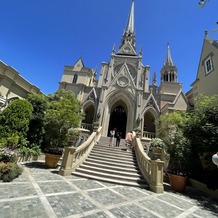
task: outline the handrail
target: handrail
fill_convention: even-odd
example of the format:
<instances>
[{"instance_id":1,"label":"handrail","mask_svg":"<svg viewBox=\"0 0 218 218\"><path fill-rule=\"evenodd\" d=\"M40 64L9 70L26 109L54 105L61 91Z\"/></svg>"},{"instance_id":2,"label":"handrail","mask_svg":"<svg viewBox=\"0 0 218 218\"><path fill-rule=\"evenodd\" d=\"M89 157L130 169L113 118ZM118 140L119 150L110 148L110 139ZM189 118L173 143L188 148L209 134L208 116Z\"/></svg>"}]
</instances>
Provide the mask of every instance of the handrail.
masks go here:
<instances>
[{"instance_id":1,"label":"handrail","mask_svg":"<svg viewBox=\"0 0 218 218\"><path fill-rule=\"evenodd\" d=\"M163 193L164 189L163 182L163 174L164 162L160 160L151 160L148 156L144 150L140 140L140 138L136 138L135 141L135 152L137 160L138 165L143 176L148 183L151 190L155 192L156 193Z\"/></svg>"},{"instance_id":2,"label":"handrail","mask_svg":"<svg viewBox=\"0 0 218 218\"><path fill-rule=\"evenodd\" d=\"M92 149L98 142L101 136L101 133L102 127L99 127L97 131L92 133L88 139L82 144L78 147L65 147L64 149L64 153L62 163L59 172L60 175L65 176L71 175L71 173L83 163L90 153Z\"/></svg>"}]
</instances>

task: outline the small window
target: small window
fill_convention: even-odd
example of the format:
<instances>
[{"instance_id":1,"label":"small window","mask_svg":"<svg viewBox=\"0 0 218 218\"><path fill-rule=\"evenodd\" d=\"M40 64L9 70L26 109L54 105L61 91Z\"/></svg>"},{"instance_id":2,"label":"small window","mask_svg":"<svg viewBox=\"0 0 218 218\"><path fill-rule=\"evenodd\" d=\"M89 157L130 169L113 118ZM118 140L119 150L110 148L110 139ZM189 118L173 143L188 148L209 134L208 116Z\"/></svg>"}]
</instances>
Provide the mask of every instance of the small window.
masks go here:
<instances>
[{"instance_id":1,"label":"small window","mask_svg":"<svg viewBox=\"0 0 218 218\"><path fill-rule=\"evenodd\" d=\"M209 74L213 69L212 58L210 57L206 59L204 63L205 67L205 74Z\"/></svg>"},{"instance_id":2,"label":"small window","mask_svg":"<svg viewBox=\"0 0 218 218\"><path fill-rule=\"evenodd\" d=\"M73 78L72 84L73 83L77 83L78 75L76 73Z\"/></svg>"}]
</instances>

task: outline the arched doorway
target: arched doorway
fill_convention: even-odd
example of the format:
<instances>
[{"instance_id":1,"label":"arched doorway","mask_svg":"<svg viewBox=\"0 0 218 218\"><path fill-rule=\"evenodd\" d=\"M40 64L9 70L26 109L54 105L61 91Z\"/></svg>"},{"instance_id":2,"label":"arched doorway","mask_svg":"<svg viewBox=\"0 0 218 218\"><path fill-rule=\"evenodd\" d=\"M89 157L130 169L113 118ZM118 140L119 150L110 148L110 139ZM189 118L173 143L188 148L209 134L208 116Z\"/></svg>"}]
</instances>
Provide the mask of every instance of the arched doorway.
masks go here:
<instances>
[{"instance_id":1,"label":"arched doorway","mask_svg":"<svg viewBox=\"0 0 218 218\"><path fill-rule=\"evenodd\" d=\"M91 124L93 123L94 113L95 113L95 109L93 105L90 105L84 110L85 114L85 118L82 122L82 123Z\"/></svg>"},{"instance_id":2,"label":"arched doorway","mask_svg":"<svg viewBox=\"0 0 218 218\"><path fill-rule=\"evenodd\" d=\"M126 129L127 117L126 113L124 109L121 105L120 105L116 107L112 110L109 123L108 134L109 135L110 130L114 129L117 133L118 131L122 133L122 138L126 137L125 136Z\"/></svg>"},{"instance_id":3,"label":"arched doorway","mask_svg":"<svg viewBox=\"0 0 218 218\"><path fill-rule=\"evenodd\" d=\"M155 137L155 118L153 114L149 111L145 113L144 118L144 124L143 131L149 135L150 135L151 138Z\"/></svg>"}]
</instances>

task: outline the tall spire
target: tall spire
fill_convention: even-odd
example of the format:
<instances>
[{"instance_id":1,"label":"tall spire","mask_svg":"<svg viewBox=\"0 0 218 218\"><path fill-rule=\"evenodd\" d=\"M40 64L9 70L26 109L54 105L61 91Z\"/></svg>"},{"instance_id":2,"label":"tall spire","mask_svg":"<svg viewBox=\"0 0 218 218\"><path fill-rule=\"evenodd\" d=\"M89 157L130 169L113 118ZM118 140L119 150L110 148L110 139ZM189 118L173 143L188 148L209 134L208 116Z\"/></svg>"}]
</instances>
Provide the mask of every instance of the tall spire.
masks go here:
<instances>
[{"instance_id":1,"label":"tall spire","mask_svg":"<svg viewBox=\"0 0 218 218\"><path fill-rule=\"evenodd\" d=\"M135 46L135 40L134 23L134 0L132 0L132 3L129 16L128 19L126 27L124 31L123 36L121 42L120 48L124 46L123 45L127 44L129 42L132 46L134 50L136 49Z\"/></svg>"},{"instance_id":2,"label":"tall spire","mask_svg":"<svg viewBox=\"0 0 218 218\"><path fill-rule=\"evenodd\" d=\"M174 64L172 59L170 50L169 43L167 45L167 52L166 59L164 63L165 66L173 66Z\"/></svg>"},{"instance_id":3,"label":"tall spire","mask_svg":"<svg viewBox=\"0 0 218 218\"><path fill-rule=\"evenodd\" d=\"M167 53L163 68L161 70L161 83L164 82L177 82L177 69L173 62L170 51L169 42L167 45Z\"/></svg>"},{"instance_id":4,"label":"tall spire","mask_svg":"<svg viewBox=\"0 0 218 218\"><path fill-rule=\"evenodd\" d=\"M128 20L125 32L128 33L134 33L134 0L132 0L132 4Z\"/></svg>"}]
</instances>

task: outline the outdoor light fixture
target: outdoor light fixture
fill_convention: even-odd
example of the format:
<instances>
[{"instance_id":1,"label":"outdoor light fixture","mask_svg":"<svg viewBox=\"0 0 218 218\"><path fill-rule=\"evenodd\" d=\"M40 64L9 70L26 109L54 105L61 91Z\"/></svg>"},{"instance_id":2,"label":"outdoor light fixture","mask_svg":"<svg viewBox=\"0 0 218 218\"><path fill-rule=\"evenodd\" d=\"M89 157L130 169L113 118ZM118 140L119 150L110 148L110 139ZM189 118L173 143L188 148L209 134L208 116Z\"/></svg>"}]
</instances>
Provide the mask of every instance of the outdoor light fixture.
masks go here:
<instances>
[{"instance_id":1,"label":"outdoor light fixture","mask_svg":"<svg viewBox=\"0 0 218 218\"><path fill-rule=\"evenodd\" d=\"M218 168L218 152L212 156L212 162L216 165L217 165Z\"/></svg>"}]
</instances>

